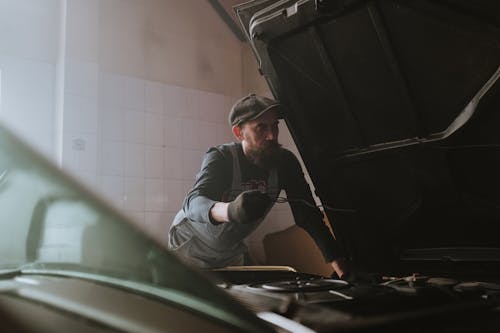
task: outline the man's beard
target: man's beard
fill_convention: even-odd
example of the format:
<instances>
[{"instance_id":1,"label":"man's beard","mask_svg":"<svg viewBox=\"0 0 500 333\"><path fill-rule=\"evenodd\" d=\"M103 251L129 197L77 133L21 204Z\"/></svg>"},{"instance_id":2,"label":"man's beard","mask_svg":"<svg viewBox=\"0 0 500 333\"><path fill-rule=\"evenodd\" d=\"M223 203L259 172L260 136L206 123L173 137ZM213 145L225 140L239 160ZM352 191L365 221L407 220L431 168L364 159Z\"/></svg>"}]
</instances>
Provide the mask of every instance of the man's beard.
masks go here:
<instances>
[{"instance_id":1,"label":"man's beard","mask_svg":"<svg viewBox=\"0 0 500 333\"><path fill-rule=\"evenodd\" d=\"M275 141L265 141L262 146L258 147L247 147L245 154L248 159L253 163L260 167L268 170L272 168L277 165L280 149L282 145Z\"/></svg>"}]
</instances>

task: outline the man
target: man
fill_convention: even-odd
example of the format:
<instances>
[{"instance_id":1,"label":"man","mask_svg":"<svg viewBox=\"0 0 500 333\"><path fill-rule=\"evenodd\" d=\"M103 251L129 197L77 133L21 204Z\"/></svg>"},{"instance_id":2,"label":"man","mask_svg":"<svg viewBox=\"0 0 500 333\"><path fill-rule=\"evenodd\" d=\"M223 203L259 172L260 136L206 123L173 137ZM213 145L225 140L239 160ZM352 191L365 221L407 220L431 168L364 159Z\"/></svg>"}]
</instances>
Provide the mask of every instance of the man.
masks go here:
<instances>
[{"instance_id":1,"label":"man","mask_svg":"<svg viewBox=\"0 0 500 333\"><path fill-rule=\"evenodd\" d=\"M340 278L344 274L343 263L338 257L339 253L334 238L323 221L323 216L314 203L309 186L306 182L299 163L293 153L281 147L278 141L278 122L282 108L279 103L271 99L250 94L236 102L229 115L229 122L237 142L210 148L205 156L193 187L186 197L182 208L176 216L169 232L169 248L186 261L197 266L205 268L220 267L244 264L247 249L243 241L260 224L275 202L281 190L285 190L297 225L305 229L315 241L326 259Z\"/></svg>"}]
</instances>

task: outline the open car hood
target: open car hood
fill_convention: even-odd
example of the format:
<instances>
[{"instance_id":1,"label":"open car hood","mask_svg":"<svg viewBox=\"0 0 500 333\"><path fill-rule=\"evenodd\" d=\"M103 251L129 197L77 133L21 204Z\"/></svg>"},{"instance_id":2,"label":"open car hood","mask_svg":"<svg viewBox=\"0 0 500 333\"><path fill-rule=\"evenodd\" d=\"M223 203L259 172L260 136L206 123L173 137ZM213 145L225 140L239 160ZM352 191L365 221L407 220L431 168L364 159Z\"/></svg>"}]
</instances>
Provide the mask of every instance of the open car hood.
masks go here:
<instances>
[{"instance_id":1,"label":"open car hood","mask_svg":"<svg viewBox=\"0 0 500 333\"><path fill-rule=\"evenodd\" d=\"M500 3L494 0L488 1L443 0L437 1L282 0L278 1L251 1L235 8L272 93L287 107L285 118L338 239L353 262L369 269L392 267L403 258L409 260L498 261L500 222L500 58Z\"/></svg>"}]
</instances>

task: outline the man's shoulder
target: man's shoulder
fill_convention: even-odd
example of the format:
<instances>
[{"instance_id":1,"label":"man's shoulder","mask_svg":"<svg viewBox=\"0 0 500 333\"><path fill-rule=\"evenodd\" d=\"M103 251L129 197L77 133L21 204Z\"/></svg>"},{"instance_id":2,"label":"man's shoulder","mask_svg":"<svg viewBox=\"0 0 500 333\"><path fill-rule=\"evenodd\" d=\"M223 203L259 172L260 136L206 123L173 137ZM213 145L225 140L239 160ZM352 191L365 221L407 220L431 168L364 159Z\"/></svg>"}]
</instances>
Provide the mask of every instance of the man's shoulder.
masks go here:
<instances>
[{"instance_id":1,"label":"man's shoulder","mask_svg":"<svg viewBox=\"0 0 500 333\"><path fill-rule=\"evenodd\" d=\"M227 159L232 159L232 151L235 149L241 149L241 143L232 142L231 143L227 143L211 147L207 150L206 154L210 155L214 155L220 158Z\"/></svg>"},{"instance_id":2,"label":"man's shoulder","mask_svg":"<svg viewBox=\"0 0 500 333\"><path fill-rule=\"evenodd\" d=\"M224 152L230 152L231 149L238 148L238 150L241 146L241 143L237 142L229 142L231 143L226 143L216 146L215 146L211 148L215 148Z\"/></svg>"}]
</instances>

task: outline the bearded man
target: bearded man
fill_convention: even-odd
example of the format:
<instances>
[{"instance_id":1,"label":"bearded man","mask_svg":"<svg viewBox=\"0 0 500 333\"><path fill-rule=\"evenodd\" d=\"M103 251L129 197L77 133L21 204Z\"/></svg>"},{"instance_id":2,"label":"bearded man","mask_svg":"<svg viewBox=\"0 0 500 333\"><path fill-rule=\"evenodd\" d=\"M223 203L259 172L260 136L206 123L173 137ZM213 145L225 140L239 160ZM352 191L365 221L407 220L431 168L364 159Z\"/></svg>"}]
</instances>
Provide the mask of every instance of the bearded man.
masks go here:
<instances>
[{"instance_id":1,"label":"bearded man","mask_svg":"<svg viewBox=\"0 0 500 333\"><path fill-rule=\"evenodd\" d=\"M298 161L292 152L281 147L278 141L278 125L282 110L280 103L268 98L251 94L236 102L229 113L229 122L237 142L222 145L210 148L205 155L194 185L186 197L182 208L176 216L169 231L169 248L185 261L201 268L214 268L247 264L247 248L244 243L245 238L258 227L275 202L281 190L285 190L296 224L306 230L317 244L327 262L331 263L333 269L341 278L344 273L343 263L339 255L339 250L329 229L323 221L323 215L314 203L311 192Z\"/></svg>"}]
</instances>

